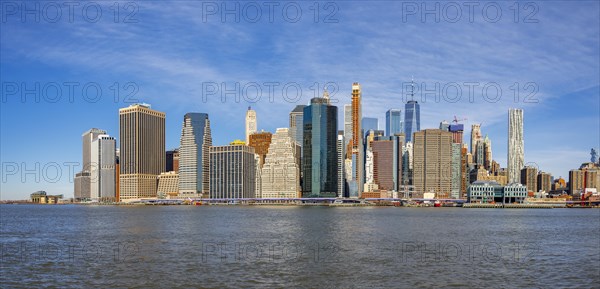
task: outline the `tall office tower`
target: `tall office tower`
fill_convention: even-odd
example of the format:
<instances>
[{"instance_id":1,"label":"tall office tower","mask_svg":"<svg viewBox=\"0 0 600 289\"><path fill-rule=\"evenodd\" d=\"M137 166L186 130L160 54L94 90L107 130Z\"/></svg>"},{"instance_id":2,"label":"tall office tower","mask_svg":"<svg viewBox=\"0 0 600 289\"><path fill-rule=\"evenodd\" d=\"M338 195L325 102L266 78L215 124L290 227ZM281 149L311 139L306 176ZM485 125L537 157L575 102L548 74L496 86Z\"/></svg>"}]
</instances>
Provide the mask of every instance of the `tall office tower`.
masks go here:
<instances>
[{"instance_id":1,"label":"tall office tower","mask_svg":"<svg viewBox=\"0 0 600 289\"><path fill-rule=\"evenodd\" d=\"M413 133L420 131L420 106L418 102L413 100L409 100L405 105L405 112L404 131L406 138L407 143L412 140Z\"/></svg>"},{"instance_id":2,"label":"tall office tower","mask_svg":"<svg viewBox=\"0 0 600 289\"><path fill-rule=\"evenodd\" d=\"M452 132L453 136L453 142L462 144L463 142L463 136L464 128L463 124L451 124L449 127L449 131Z\"/></svg>"},{"instance_id":3,"label":"tall office tower","mask_svg":"<svg viewBox=\"0 0 600 289\"><path fill-rule=\"evenodd\" d=\"M482 139L481 134L481 124L473 124L471 128L471 155L472 155L475 162L477 161L477 146L478 142Z\"/></svg>"},{"instance_id":4,"label":"tall office tower","mask_svg":"<svg viewBox=\"0 0 600 289\"><path fill-rule=\"evenodd\" d=\"M134 199L146 197L156 197L157 189L157 178L159 174L165 170L165 113L154 110L147 104L134 104L130 106L119 110L120 140L120 200Z\"/></svg>"},{"instance_id":5,"label":"tall office tower","mask_svg":"<svg viewBox=\"0 0 600 289\"><path fill-rule=\"evenodd\" d=\"M436 129L426 129L426 130L415 132L413 154L414 161L413 168L413 183L418 194L432 192L436 193L438 197L449 197L452 189L452 133Z\"/></svg>"},{"instance_id":6,"label":"tall office tower","mask_svg":"<svg viewBox=\"0 0 600 289\"><path fill-rule=\"evenodd\" d=\"M259 163L261 168L265 162L265 158L268 152L272 137L272 133L262 131L254 133L249 136L249 143L246 143L255 149L255 153L259 155L260 159Z\"/></svg>"},{"instance_id":7,"label":"tall office tower","mask_svg":"<svg viewBox=\"0 0 600 289\"><path fill-rule=\"evenodd\" d=\"M395 135L403 132L402 127L401 110L399 109L390 109L386 112L386 116L385 135L388 136L393 136Z\"/></svg>"},{"instance_id":8,"label":"tall office tower","mask_svg":"<svg viewBox=\"0 0 600 289\"><path fill-rule=\"evenodd\" d=\"M272 137L261 175L261 184L262 198L297 198L300 192L300 146L295 141L293 136L288 128L278 128Z\"/></svg>"},{"instance_id":9,"label":"tall office tower","mask_svg":"<svg viewBox=\"0 0 600 289\"><path fill-rule=\"evenodd\" d=\"M370 130L374 130L374 131L379 129L378 126L378 120L377 118L367 117L363 117L361 123L362 129L364 133L366 133Z\"/></svg>"},{"instance_id":10,"label":"tall office tower","mask_svg":"<svg viewBox=\"0 0 600 289\"><path fill-rule=\"evenodd\" d=\"M344 131L345 147L348 148L348 144L352 141L353 137L352 113L352 105L350 104L345 104L344 107ZM348 153L351 153L351 147L348 149L350 149Z\"/></svg>"},{"instance_id":11,"label":"tall office tower","mask_svg":"<svg viewBox=\"0 0 600 289\"><path fill-rule=\"evenodd\" d=\"M209 149L212 145L212 140L209 116L205 113L186 113L183 121L180 141L179 158L179 193L180 197L200 197L207 196L209 187Z\"/></svg>"},{"instance_id":12,"label":"tall office tower","mask_svg":"<svg viewBox=\"0 0 600 289\"><path fill-rule=\"evenodd\" d=\"M537 176L537 186L538 190L543 191L547 193L550 192L552 184L552 176L548 173L540 171Z\"/></svg>"},{"instance_id":13,"label":"tall office tower","mask_svg":"<svg viewBox=\"0 0 600 289\"><path fill-rule=\"evenodd\" d=\"M252 110L250 106L249 105L247 112L246 111L245 125L246 137L245 141L247 145L249 142L249 136L254 133L257 132L257 120L256 111Z\"/></svg>"},{"instance_id":14,"label":"tall office tower","mask_svg":"<svg viewBox=\"0 0 600 289\"><path fill-rule=\"evenodd\" d=\"M530 166L526 166L521 170L520 175L520 182L527 187L528 191L534 192L538 192L537 183L537 175L538 173L537 168Z\"/></svg>"},{"instance_id":15,"label":"tall office tower","mask_svg":"<svg viewBox=\"0 0 600 289\"><path fill-rule=\"evenodd\" d=\"M339 130L337 137L337 150L338 172L338 186L337 197L342 198L340 197L345 197L346 180L345 175L346 175L345 166L345 159L346 161L345 152L345 147L346 145L344 137L344 130Z\"/></svg>"},{"instance_id":16,"label":"tall office tower","mask_svg":"<svg viewBox=\"0 0 600 289\"><path fill-rule=\"evenodd\" d=\"M173 171L178 172L179 170L179 163L180 159L179 152L179 148L177 148L172 150L166 151L166 172Z\"/></svg>"},{"instance_id":17,"label":"tall office tower","mask_svg":"<svg viewBox=\"0 0 600 289\"><path fill-rule=\"evenodd\" d=\"M115 201L116 195L115 168L116 170L116 142L114 138L108 135L99 135L91 144L91 159L92 165L90 173L91 193L91 198L94 199L106 201Z\"/></svg>"},{"instance_id":18,"label":"tall office tower","mask_svg":"<svg viewBox=\"0 0 600 289\"><path fill-rule=\"evenodd\" d=\"M93 141L97 139L98 136L106 134L105 130L98 129L96 128L92 128L82 134L82 170L76 174L75 178L74 187L74 199L87 199L91 198L91 174L90 174L92 167L96 166L96 164L92 162L92 149L91 145Z\"/></svg>"},{"instance_id":19,"label":"tall office tower","mask_svg":"<svg viewBox=\"0 0 600 289\"><path fill-rule=\"evenodd\" d=\"M492 169L492 164L493 160L492 159L492 144L491 139L489 139L487 134L482 142L483 144L483 164L485 169L489 171L493 170Z\"/></svg>"},{"instance_id":20,"label":"tall office tower","mask_svg":"<svg viewBox=\"0 0 600 289\"><path fill-rule=\"evenodd\" d=\"M303 197L337 197L338 189L337 185L338 179L337 142L337 107L330 104L329 95L325 92L322 98L312 98L310 105L304 108L303 121L304 130L303 139L303 151L302 168L303 172L302 187Z\"/></svg>"},{"instance_id":21,"label":"tall office tower","mask_svg":"<svg viewBox=\"0 0 600 289\"><path fill-rule=\"evenodd\" d=\"M445 131L449 131L450 123L445 120L441 122L440 121L439 128L439 129Z\"/></svg>"},{"instance_id":22,"label":"tall office tower","mask_svg":"<svg viewBox=\"0 0 600 289\"><path fill-rule=\"evenodd\" d=\"M364 181L364 166L363 131L361 126L362 118L362 106L361 101L362 97L360 84L358 82L354 82L352 86L352 94L351 98L352 110L352 126L351 157L353 164L353 171L352 182L356 184L351 186L350 193L350 197L359 197L362 192Z\"/></svg>"},{"instance_id":23,"label":"tall office tower","mask_svg":"<svg viewBox=\"0 0 600 289\"><path fill-rule=\"evenodd\" d=\"M297 142L300 147L302 146L303 125L303 112L305 105L298 105L290 112L289 119L290 132L295 142Z\"/></svg>"},{"instance_id":24,"label":"tall office tower","mask_svg":"<svg viewBox=\"0 0 600 289\"><path fill-rule=\"evenodd\" d=\"M455 199L460 198L461 187L462 175L462 156L461 152L462 146L460 143L454 143L453 141L452 146L452 184L450 196Z\"/></svg>"},{"instance_id":25,"label":"tall office tower","mask_svg":"<svg viewBox=\"0 0 600 289\"><path fill-rule=\"evenodd\" d=\"M242 144L238 145L214 146L209 148L210 170L209 168L210 175L209 180L210 184L209 189L209 198L213 199L218 198L255 198L256 184L256 164L254 148Z\"/></svg>"},{"instance_id":26,"label":"tall office tower","mask_svg":"<svg viewBox=\"0 0 600 289\"><path fill-rule=\"evenodd\" d=\"M373 182L377 185L380 190L391 191L398 191L401 185L402 173L402 141L403 137L396 135L397 136L377 137L371 144L371 148L373 156Z\"/></svg>"},{"instance_id":27,"label":"tall office tower","mask_svg":"<svg viewBox=\"0 0 600 289\"><path fill-rule=\"evenodd\" d=\"M507 167L508 171L508 183L519 182L519 173L524 164L524 150L523 127L523 109L510 109L509 112L508 144L508 163Z\"/></svg>"},{"instance_id":28,"label":"tall office tower","mask_svg":"<svg viewBox=\"0 0 600 289\"><path fill-rule=\"evenodd\" d=\"M584 182L584 171L580 170L576 170L574 169L569 171L569 195L572 195L579 192L585 187Z\"/></svg>"}]
</instances>

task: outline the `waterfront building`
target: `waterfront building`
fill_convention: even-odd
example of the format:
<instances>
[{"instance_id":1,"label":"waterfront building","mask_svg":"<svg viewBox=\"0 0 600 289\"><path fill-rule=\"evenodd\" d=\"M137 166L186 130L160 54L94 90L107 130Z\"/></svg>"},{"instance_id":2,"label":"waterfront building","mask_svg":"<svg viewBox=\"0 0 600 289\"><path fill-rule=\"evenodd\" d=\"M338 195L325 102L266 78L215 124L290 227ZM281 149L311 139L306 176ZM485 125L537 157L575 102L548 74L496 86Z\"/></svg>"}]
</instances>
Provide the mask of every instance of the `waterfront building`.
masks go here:
<instances>
[{"instance_id":1,"label":"waterfront building","mask_svg":"<svg viewBox=\"0 0 600 289\"><path fill-rule=\"evenodd\" d=\"M330 104L329 95L325 92L323 98L313 98L308 106L304 108L303 119L303 142L304 140L303 148L302 171L303 171L302 186L303 197L337 197L338 189L337 132L337 107Z\"/></svg>"},{"instance_id":2,"label":"waterfront building","mask_svg":"<svg viewBox=\"0 0 600 289\"><path fill-rule=\"evenodd\" d=\"M91 198L91 170L93 165L92 160L92 149L91 145L94 139L95 141L99 135L105 135L107 131L96 128L92 128L82 134L82 170L75 175L74 186L74 197L76 200L89 199Z\"/></svg>"},{"instance_id":3,"label":"waterfront building","mask_svg":"<svg viewBox=\"0 0 600 289\"><path fill-rule=\"evenodd\" d=\"M179 174L173 170L168 172L164 172L159 175L158 179L158 183L157 194L158 198L176 198L179 194Z\"/></svg>"},{"instance_id":4,"label":"waterfront building","mask_svg":"<svg viewBox=\"0 0 600 289\"><path fill-rule=\"evenodd\" d=\"M256 162L254 148L244 145L226 145L224 146L214 146L209 148L209 198L213 199L226 198L254 198L256 194Z\"/></svg>"},{"instance_id":5,"label":"waterfront building","mask_svg":"<svg viewBox=\"0 0 600 289\"><path fill-rule=\"evenodd\" d=\"M338 172L338 186L337 197L341 198L346 196L346 172L345 163L346 165L345 150L346 144L344 136L344 130L339 130L337 138L337 150Z\"/></svg>"},{"instance_id":6,"label":"waterfront building","mask_svg":"<svg viewBox=\"0 0 600 289\"><path fill-rule=\"evenodd\" d=\"M261 174L261 188L262 198L294 198L298 197L301 191L300 186L300 147L295 141L293 136L288 128L278 128L273 136L272 136Z\"/></svg>"},{"instance_id":7,"label":"waterfront building","mask_svg":"<svg viewBox=\"0 0 600 289\"><path fill-rule=\"evenodd\" d=\"M574 169L569 171L569 195L573 195L576 193L580 192L585 188L584 183L584 172L581 170L579 170Z\"/></svg>"},{"instance_id":8,"label":"waterfront building","mask_svg":"<svg viewBox=\"0 0 600 289\"><path fill-rule=\"evenodd\" d=\"M527 187L519 183L512 183L505 186L504 185L503 192L503 197L502 204L519 203L523 203L523 202L528 196L528 194Z\"/></svg>"},{"instance_id":9,"label":"waterfront building","mask_svg":"<svg viewBox=\"0 0 600 289\"><path fill-rule=\"evenodd\" d=\"M187 113L184 117L181 133L179 155L179 195L182 197L202 197L208 195L209 183L209 149L212 145L212 139L209 116L205 113Z\"/></svg>"},{"instance_id":10,"label":"waterfront building","mask_svg":"<svg viewBox=\"0 0 600 289\"><path fill-rule=\"evenodd\" d=\"M552 176L548 173L540 171L537 176L537 187L539 191L543 191L547 193L551 192L552 186L551 188L552 180Z\"/></svg>"},{"instance_id":11,"label":"waterfront building","mask_svg":"<svg viewBox=\"0 0 600 289\"><path fill-rule=\"evenodd\" d=\"M150 105L144 104L134 104L130 106L119 110L120 139L120 191L119 196L121 200L136 199L147 197L156 197L157 183L157 176L165 170L165 113L151 109Z\"/></svg>"},{"instance_id":12,"label":"waterfront building","mask_svg":"<svg viewBox=\"0 0 600 289\"><path fill-rule=\"evenodd\" d=\"M392 191L399 191L402 184L402 143L404 139L403 133L399 135L384 137L377 137L371 144L371 148L373 156L373 181L377 186L379 190Z\"/></svg>"},{"instance_id":13,"label":"waterfront building","mask_svg":"<svg viewBox=\"0 0 600 289\"><path fill-rule=\"evenodd\" d=\"M450 132L437 129L427 129L422 131L414 132L413 162L413 184L418 194L432 192L437 193L438 196L449 197L452 190L452 135Z\"/></svg>"},{"instance_id":14,"label":"waterfront building","mask_svg":"<svg viewBox=\"0 0 600 289\"><path fill-rule=\"evenodd\" d=\"M90 173L91 195L91 199L105 201L116 201L116 195L115 180L116 176L116 140L112 137L108 135L99 135L91 144L91 160L92 164Z\"/></svg>"},{"instance_id":15,"label":"waterfront building","mask_svg":"<svg viewBox=\"0 0 600 289\"><path fill-rule=\"evenodd\" d=\"M498 199L502 199L503 195L503 187L495 181L483 181L479 180L474 182L469 186L468 191L468 195L467 201L470 203L491 203Z\"/></svg>"}]
</instances>

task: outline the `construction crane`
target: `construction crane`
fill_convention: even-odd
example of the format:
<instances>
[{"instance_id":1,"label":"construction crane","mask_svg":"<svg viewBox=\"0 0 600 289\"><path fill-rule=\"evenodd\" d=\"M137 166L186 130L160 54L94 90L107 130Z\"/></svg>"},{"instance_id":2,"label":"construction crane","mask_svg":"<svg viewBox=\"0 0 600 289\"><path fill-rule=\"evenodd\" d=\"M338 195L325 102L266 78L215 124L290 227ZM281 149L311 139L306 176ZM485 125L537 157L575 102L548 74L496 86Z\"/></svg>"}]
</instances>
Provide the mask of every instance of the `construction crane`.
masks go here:
<instances>
[{"instance_id":1,"label":"construction crane","mask_svg":"<svg viewBox=\"0 0 600 289\"><path fill-rule=\"evenodd\" d=\"M453 120L451 121L454 122L456 124L458 124L459 121L463 121L468 119L466 118L464 118L458 119L456 115L455 115Z\"/></svg>"}]
</instances>

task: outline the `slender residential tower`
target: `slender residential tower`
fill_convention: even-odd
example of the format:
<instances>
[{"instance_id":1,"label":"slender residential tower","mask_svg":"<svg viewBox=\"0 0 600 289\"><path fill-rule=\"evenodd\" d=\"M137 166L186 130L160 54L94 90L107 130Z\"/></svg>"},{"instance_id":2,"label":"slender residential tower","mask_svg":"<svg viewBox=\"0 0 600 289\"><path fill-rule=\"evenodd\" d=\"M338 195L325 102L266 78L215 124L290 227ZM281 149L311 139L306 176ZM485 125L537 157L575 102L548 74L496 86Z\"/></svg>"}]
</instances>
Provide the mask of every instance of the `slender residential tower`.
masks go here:
<instances>
[{"instance_id":1,"label":"slender residential tower","mask_svg":"<svg viewBox=\"0 0 600 289\"><path fill-rule=\"evenodd\" d=\"M363 136L361 124L362 124L362 110L361 97L362 99L361 87L358 82L354 82L352 86L352 143L351 147L352 157L352 179L355 183L350 190L350 197L360 197L363 189L364 179L364 159Z\"/></svg>"},{"instance_id":2,"label":"slender residential tower","mask_svg":"<svg viewBox=\"0 0 600 289\"><path fill-rule=\"evenodd\" d=\"M245 141L247 145L248 144L250 140L249 136L254 133L257 132L257 120L256 111L252 110L250 106L249 105L247 112L246 111L245 126L246 137Z\"/></svg>"},{"instance_id":3,"label":"slender residential tower","mask_svg":"<svg viewBox=\"0 0 600 289\"><path fill-rule=\"evenodd\" d=\"M157 179L160 174L165 171L165 117L165 113L151 109L150 105L146 104L134 104L130 106L119 110L120 140L120 171L119 192L121 200L134 199L157 196Z\"/></svg>"},{"instance_id":4,"label":"slender residential tower","mask_svg":"<svg viewBox=\"0 0 600 289\"><path fill-rule=\"evenodd\" d=\"M196 197L207 196L209 187L209 149L212 145L212 141L209 117L207 113L187 113L184 117L180 141L179 158L179 196L184 197Z\"/></svg>"},{"instance_id":5,"label":"slender residential tower","mask_svg":"<svg viewBox=\"0 0 600 289\"><path fill-rule=\"evenodd\" d=\"M509 109L508 132L508 155L507 157L508 163L507 167L508 171L508 183L516 183L520 182L520 172L524 165L524 150L523 127L523 109Z\"/></svg>"}]
</instances>

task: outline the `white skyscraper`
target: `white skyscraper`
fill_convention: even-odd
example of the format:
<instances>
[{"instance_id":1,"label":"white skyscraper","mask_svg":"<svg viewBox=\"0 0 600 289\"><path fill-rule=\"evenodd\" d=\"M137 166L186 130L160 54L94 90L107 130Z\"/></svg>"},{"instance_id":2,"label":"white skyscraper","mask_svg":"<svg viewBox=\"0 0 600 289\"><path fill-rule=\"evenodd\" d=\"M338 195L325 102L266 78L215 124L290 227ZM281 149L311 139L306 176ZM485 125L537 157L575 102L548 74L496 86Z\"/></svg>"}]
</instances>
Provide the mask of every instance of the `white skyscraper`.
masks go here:
<instances>
[{"instance_id":1,"label":"white skyscraper","mask_svg":"<svg viewBox=\"0 0 600 289\"><path fill-rule=\"evenodd\" d=\"M508 144L508 163L507 167L508 171L508 183L520 183L520 172L524 165L524 150L523 127L523 109L510 109L509 112Z\"/></svg>"},{"instance_id":2,"label":"white skyscraper","mask_svg":"<svg viewBox=\"0 0 600 289\"><path fill-rule=\"evenodd\" d=\"M295 141L288 128L278 128L272 137L262 170L261 175L262 198L297 198L300 192L300 147Z\"/></svg>"},{"instance_id":3,"label":"white skyscraper","mask_svg":"<svg viewBox=\"0 0 600 289\"><path fill-rule=\"evenodd\" d=\"M116 197L115 186L116 169L115 165L116 153L116 142L114 138L108 135L102 134L104 135L98 135L96 139L92 140L90 153L91 161L91 174L90 178L91 190L91 198L95 200L110 200Z\"/></svg>"},{"instance_id":4,"label":"white skyscraper","mask_svg":"<svg viewBox=\"0 0 600 289\"><path fill-rule=\"evenodd\" d=\"M344 197L345 193L346 181L345 160L346 162L345 153L345 148L346 144L343 131L339 131L337 139L338 161L338 192L337 197Z\"/></svg>"},{"instance_id":5,"label":"white skyscraper","mask_svg":"<svg viewBox=\"0 0 600 289\"><path fill-rule=\"evenodd\" d=\"M246 145L250 144L249 143L249 136L254 133L257 132L257 120L256 111L252 110L249 106L248 109L246 113L245 124L246 140Z\"/></svg>"}]
</instances>

